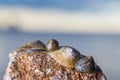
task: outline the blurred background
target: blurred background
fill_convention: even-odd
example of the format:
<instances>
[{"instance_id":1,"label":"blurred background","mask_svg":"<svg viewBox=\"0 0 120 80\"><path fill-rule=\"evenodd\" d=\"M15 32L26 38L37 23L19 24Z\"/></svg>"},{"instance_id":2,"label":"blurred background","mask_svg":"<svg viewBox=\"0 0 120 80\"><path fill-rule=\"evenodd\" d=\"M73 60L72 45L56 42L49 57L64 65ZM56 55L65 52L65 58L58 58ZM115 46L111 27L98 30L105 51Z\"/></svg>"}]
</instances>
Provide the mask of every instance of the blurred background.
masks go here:
<instances>
[{"instance_id":1,"label":"blurred background","mask_svg":"<svg viewBox=\"0 0 120 80\"><path fill-rule=\"evenodd\" d=\"M120 1L118 0L63 0L11 0L0 0L0 80L2 80L4 74L8 64L9 60L9 53L22 45L31 41L37 40L41 40L42 42L46 43L48 40L53 38L58 40L60 43L60 45L64 45L71 46L79 50L82 54L87 55L91 55L96 59L94 60L98 63L108 79L109 80L119 80L120 68L119 59L120 61L120 7Z\"/></svg>"}]
</instances>

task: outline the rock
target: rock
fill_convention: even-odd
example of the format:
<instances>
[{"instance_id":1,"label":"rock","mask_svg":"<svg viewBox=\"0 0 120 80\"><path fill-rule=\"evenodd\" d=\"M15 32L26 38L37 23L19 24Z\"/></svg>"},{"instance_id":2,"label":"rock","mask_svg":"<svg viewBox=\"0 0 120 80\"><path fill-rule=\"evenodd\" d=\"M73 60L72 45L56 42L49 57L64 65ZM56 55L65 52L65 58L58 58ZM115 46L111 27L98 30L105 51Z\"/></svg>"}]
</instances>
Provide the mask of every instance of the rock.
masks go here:
<instances>
[{"instance_id":1,"label":"rock","mask_svg":"<svg viewBox=\"0 0 120 80\"><path fill-rule=\"evenodd\" d=\"M74 68L70 68L63 65L62 65L58 62L52 57L51 56L49 51L38 49L40 48L34 48L35 47L33 46L32 46L33 48L28 48L23 50L24 49L20 50L21 49L13 51L9 54L9 58L10 60L4 76L3 80L107 80L105 76L102 71L98 65L96 65L96 68L90 72L81 72L77 70Z\"/></svg>"}]
</instances>

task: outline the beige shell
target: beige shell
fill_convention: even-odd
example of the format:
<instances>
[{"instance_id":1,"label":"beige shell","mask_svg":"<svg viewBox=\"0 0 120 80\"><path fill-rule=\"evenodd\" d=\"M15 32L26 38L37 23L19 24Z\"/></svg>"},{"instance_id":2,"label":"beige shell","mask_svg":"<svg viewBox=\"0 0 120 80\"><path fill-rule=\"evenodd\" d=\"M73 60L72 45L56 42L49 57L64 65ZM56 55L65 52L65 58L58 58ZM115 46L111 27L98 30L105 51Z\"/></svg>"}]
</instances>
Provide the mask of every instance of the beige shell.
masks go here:
<instances>
[{"instance_id":1,"label":"beige shell","mask_svg":"<svg viewBox=\"0 0 120 80\"><path fill-rule=\"evenodd\" d=\"M58 62L60 64L69 68L75 68L75 64L82 56L78 51L71 47L65 46L63 47L62 47L55 51L51 52L49 52L50 56L56 60L56 62Z\"/></svg>"},{"instance_id":2,"label":"beige shell","mask_svg":"<svg viewBox=\"0 0 120 80\"><path fill-rule=\"evenodd\" d=\"M23 51L29 49L27 50L35 49L46 50L45 45L44 43L39 40L35 40L37 41L33 41L24 45L20 47L17 51Z\"/></svg>"}]
</instances>

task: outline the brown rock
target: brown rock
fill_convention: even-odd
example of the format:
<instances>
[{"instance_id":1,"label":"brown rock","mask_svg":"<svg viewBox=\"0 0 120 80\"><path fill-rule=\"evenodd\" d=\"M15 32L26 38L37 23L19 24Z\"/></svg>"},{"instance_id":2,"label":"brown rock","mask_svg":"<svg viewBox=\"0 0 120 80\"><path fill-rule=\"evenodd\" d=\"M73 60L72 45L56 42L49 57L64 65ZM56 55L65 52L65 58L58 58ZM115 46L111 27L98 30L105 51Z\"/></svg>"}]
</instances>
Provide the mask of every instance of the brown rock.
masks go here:
<instances>
[{"instance_id":1,"label":"brown rock","mask_svg":"<svg viewBox=\"0 0 120 80\"><path fill-rule=\"evenodd\" d=\"M3 80L107 80L104 75L99 66L97 64L97 68L93 71L89 73L85 72L80 72L74 69L68 68L56 62L56 60L55 60L49 55L47 51L39 50L37 51L32 52L28 51L24 52L25 51L15 51L11 52L9 56L10 60L8 66Z\"/></svg>"}]
</instances>

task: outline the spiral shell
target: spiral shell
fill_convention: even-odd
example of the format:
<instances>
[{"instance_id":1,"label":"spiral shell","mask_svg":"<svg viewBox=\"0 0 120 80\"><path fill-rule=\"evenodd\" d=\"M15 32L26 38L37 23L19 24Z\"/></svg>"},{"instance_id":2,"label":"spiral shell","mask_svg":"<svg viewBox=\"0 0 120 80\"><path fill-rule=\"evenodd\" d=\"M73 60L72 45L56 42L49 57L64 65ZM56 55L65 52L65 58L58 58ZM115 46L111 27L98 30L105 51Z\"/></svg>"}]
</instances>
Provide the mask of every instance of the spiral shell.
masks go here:
<instances>
[{"instance_id":1,"label":"spiral shell","mask_svg":"<svg viewBox=\"0 0 120 80\"><path fill-rule=\"evenodd\" d=\"M49 53L51 57L55 59L57 63L58 62L60 64L69 68L74 68L75 66L75 64L82 56L77 50L71 47L67 46L63 46L61 47L57 50Z\"/></svg>"},{"instance_id":2,"label":"spiral shell","mask_svg":"<svg viewBox=\"0 0 120 80\"><path fill-rule=\"evenodd\" d=\"M48 51L54 51L58 49L59 45L58 41L54 39L52 39L48 41L46 45L47 52Z\"/></svg>"},{"instance_id":3,"label":"spiral shell","mask_svg":"<svg viewBox=\"0 0 120 80\"><path fill-rule=\"evenodd\" d=\"M95 64L94 60L92 56L87 56L83 58L78 61L77 62L75 65L75 69L81 72L92 72L95 68Z\"/></svg>"}]
</instances>

